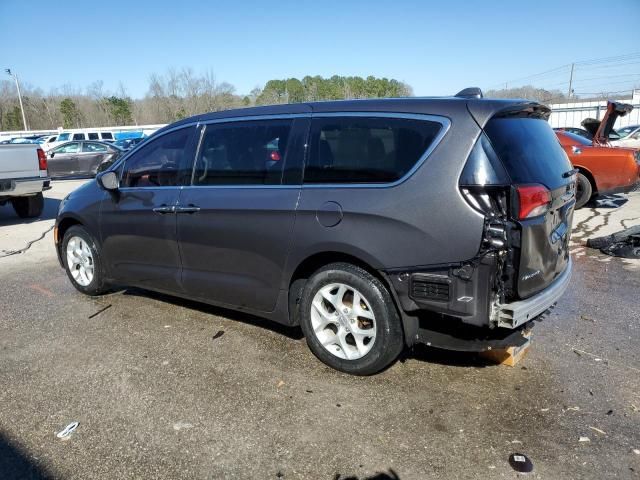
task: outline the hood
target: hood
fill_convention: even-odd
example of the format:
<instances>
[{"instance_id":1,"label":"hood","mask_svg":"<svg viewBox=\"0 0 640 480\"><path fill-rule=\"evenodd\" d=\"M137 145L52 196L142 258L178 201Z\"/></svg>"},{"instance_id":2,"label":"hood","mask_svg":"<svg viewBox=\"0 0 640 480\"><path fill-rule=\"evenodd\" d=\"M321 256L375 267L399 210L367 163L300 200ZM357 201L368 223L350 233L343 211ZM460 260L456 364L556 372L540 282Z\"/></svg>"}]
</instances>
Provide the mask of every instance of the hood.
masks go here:
<instances>
[{"instance_id":1,"label":"hood","mask_svg":"<svg viewBox=\"0 0 640 480\"><path fill-rule=\"evenodd\" d=\"M605 114L601 121L592 118L588 118L582 121L581 124L587 131L593 135L593 145L607 145L615 123L618 117L621 117L634 110L632 105L616 102L608 102Z\"/></svg>"}]
</instances>

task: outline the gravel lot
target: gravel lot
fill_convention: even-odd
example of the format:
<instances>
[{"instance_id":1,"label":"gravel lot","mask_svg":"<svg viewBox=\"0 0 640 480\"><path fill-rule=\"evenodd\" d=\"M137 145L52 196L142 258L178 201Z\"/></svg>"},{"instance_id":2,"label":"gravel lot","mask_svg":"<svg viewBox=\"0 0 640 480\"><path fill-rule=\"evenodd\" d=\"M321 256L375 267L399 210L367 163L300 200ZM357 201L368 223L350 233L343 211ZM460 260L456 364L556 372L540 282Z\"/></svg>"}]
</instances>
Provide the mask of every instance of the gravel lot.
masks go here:
<instances>
[{"instance_id":1,"label":"gravel lot","mask_svg":"<svg viewBox=\"0 0 640 480\"><path fill-rule=\"evenodd\" d=\"M360 379L333 371L316 360L308 350L298 329L287 329L253 317L138 290L128 290L93 299L77 294L56 261L50 230L59 200L82 182L64 180L48 192L44 218L28 223L19 220L8 206L0 207L0 440L0 478L303 478L326 479L517 478L507 459L514 451L527 454L535 466L530 478L563 479L640 478L640 261L609 257L582 246L587 238L612 233L640 222L640 192L576 212L573 253L576 266L571 287L550 317L534 329L533 348L516 368L490 365L476 356L421 348L406 352L402 360L380 375ZM81 424L66 441L56 438L56 433L75 420ZM6 256L44 234L44 238L22 253Z\"/></svg>"}]
</instances>

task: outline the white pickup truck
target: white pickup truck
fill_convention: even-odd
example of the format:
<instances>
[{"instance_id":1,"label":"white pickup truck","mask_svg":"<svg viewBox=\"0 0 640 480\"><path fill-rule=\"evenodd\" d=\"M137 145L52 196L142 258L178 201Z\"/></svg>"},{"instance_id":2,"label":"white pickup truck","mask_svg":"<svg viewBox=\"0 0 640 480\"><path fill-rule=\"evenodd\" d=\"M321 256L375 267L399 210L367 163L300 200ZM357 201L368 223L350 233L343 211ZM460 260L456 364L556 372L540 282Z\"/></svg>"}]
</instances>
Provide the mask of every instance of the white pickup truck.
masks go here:
<instances>
[{"instance_id":1,"label":"white pickup truck","mask_svg":"<svg viewBox=\"0 0 640 480\"><path fill-rule=\"evenodd\" d=\"M43 191L50 189L50 180L48 175L46 154L37 144L9 144L0 146L0 206L10 202L18 216L22 218L31 218L39 216L42 212L44 205Z\"/></svg>"}]
</instances>

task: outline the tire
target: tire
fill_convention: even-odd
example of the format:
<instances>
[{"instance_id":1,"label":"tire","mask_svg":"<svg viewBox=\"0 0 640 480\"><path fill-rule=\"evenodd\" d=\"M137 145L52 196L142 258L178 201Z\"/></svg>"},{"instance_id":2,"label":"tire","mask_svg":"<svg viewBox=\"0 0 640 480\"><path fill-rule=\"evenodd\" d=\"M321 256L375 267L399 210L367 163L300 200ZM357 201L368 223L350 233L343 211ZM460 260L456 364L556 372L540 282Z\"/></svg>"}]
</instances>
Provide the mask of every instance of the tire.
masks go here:
<instances>
[{"instance_id":1,"label":"tire","mask_svg":"<svg viewBox=\"0 0 640 480\"><path fill-rule=\"evenodd\" d=\"M579 172L577 175L576 202L576 209L582 208L591 198L593 194L593 187L589 179L583 174Z\"/></svg>"},{"instance_id":2,"label":"tire","mask_svg":"<svg viewBox=\"0 0 640 480\"><path fill-rule=\"evenodd\" d=\"M376 278L363 269L348 263L333 263L318 270L309 278L303 290L299 306L299 320L308 345L315 356L330 367L343 372L356 375L369 375L379 372L396 360L404 346L404 337L401 322L393 300L387 288ZM354 301L360 299L356 306ZM333 303L326 299L331 298Z\"/></svg>"},{"instance_id":3,"label":"tire","mask_svg":"<svg viewBox=\"0 0 640 480\"><path fill-rule=\"evenodd\" d=\"M44 198L42 192L32 196L11 198L11 201L13 208L17 215L21 218L34 218L40 216L44 207Z\"/></svg>"},{"instance_id":4,"label":"tire","mask_svg":"<svg viewBox=\"0 0 640 480\"><path fill-rule=\"evenodd\" d=\"M65 232L61 248L61 254L66 272L73 286L79 291L87 295L93 296L105 293L108 289L105 279L103 264L99 249L96 244L93 238L84 227L77 225L73 225ZM71 254L69 250L74 250L75 254ZM91 275L89 276L89 267L91 267ZM72 248L68 245L73 241ZM74 263L72 258L79 261Z\"/></svg>"}]
</instances>

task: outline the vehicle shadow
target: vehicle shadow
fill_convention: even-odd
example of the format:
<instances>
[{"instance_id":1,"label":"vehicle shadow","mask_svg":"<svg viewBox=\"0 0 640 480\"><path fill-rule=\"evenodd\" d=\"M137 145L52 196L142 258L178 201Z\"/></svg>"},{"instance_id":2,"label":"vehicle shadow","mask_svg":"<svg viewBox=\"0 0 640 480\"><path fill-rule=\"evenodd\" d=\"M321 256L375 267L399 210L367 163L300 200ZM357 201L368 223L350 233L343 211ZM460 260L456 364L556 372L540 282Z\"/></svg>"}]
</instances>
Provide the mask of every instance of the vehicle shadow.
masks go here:
<instances>
[{"instance_id":1,"label":"vehicle shadow","mask_svg":"<svg viewBox=\"0 0 640 480\"><path fill-rule=\"evenodd\" d=\"M389 472L383 472L377 473L371 476L364 477L350 476L343 476L340 474L336 474L333 478L333 480L400 480L399 476L393 469L389 469Z\"/></svg>"},{"instance_id":2,"label":"vehicle shadow","mask_svg":"<svg viewBox=\"0 0 640 480\"><path fill-rule=\"evenodd\" d=\"M36 223L40 221L55 219L61 200L54 198L47 198L45 192L44 204L44 208L42 213L39 217L27 219L20 218L15 212L10 202L7 202L4 206L0 206L0 227L21 224Z\"/></svg>"},{"instance_id":3,"label":"vehicle shadow","mask_svg":"<svg viewBox=\"0 0 640 480\"><path fill-rule=\"evenodd\" d=\"M265 329L297 341L304 339L303 332L299 326L288 326L247 313L214 306L169 295L136 288L127 288L121 291L121 295L151 298L159 301L186 308L210 315L217 316ZM422 344L418 344L411 348L405 348L398 358L399 362L403 363L409 359L419 360L424 362L457 367L475 367L480 368L495 366L495 363L483 357L478 352L470 352L446 350L427 346Z\"/></svg>"},{"instance_id":4,"label":"vehicle shadow","mask_svg":"<svg viewBox=\"0 0 640 480\"><path fill-rule=\"evenodd\" d=\"M419 361L447 366L462 367L466 368L471 367L482 368L495 366L495 363L483 357L478 352L471 352L447 350L431 347L422 344L418 344L410 349L405 349L398 359L402 364L409 359L413 359Z\"/></svg>"},{"instance_id":5,"label":"vehicle shadow","mask_svg":"<svg viewBox=\"0 0 640 480\"><path fill-rule=\"evenodd\" d=\"M127 288L121 294L131 296L139 296L156 299L156 300L198 311L209 315L218 316L231 320L266 329L285 336L293 340L302 340L304 336L300 327L294 327L285 325L246 313L214 306L169 295L136 288Z\"/></svg>"},{"instance_id":6,"label":"vehicle shadow","mask_svg":"<svg viewBox=\"0 0 640 480\"><path fill-rule=\"evenodd\" d=\"M38 480L52 479L54 477L42 467L34 463L29 457L28 453L14 443L13 444L1 430L0 432L0 477L7 479L15 479Z\"/></svg>"}]
</instances>

